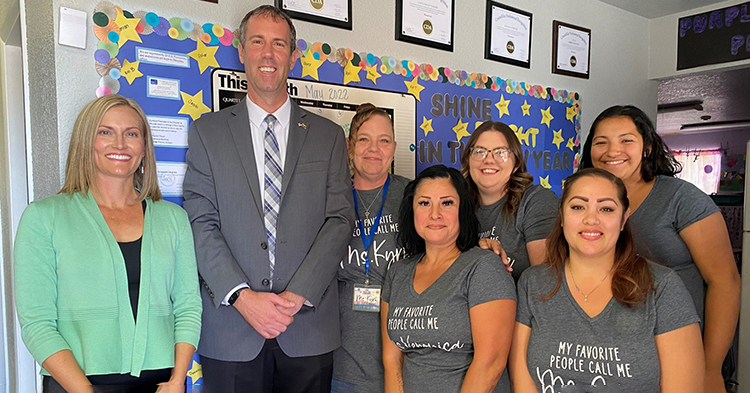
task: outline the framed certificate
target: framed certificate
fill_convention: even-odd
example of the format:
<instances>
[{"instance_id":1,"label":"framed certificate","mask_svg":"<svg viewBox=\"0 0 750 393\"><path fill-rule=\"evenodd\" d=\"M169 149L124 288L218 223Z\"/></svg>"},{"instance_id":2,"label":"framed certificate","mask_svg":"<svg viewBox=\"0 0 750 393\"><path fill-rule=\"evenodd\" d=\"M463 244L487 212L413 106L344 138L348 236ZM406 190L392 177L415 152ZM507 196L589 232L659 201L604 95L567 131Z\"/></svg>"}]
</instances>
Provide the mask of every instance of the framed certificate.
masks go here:
<instances>
[{"instance_id":1,"label":"framed certificate","mask_svg":"<svg viewBox=\"0 0 750 393\"><path fill-rule=\"evenodd\" d=\"M530 68L532 14L497 2L492 0L488 0L486 11L485 44L485 59L494 60L526 68Z\"/></svg>"},{"instance_id":2,"label":"framed certificate","mask_svg":"<svg viewBox=\"0 0 750 393\"><path fill-rule=\"evenodd\" d=\"M292 18L326 25L345 29L352 30L352 0L275 0L276 7L281 9Z\"/></svg>"},{"instance_id":3,"label":"framed certificate","mask_svg":"<svg viewBox=\"0 0 750 393\"><path fill-rule=\"evenodd\" d=\"M395 38L398 40L431 47L453 52L453 35L455 0L396 0L396 27Z\"/></svg>"},{"instance_id":4,"label":"framed certificate","mask_svg":"<svg viewBox=\"0 0 750 393\"><path fill-rule=\"evenodd\" d=\"M560 74L582 78L589 79L590 46L591 40L591 30L558 21L553 21L553 43L552 66L552 73Z\"/></svg>"}]
</instances>

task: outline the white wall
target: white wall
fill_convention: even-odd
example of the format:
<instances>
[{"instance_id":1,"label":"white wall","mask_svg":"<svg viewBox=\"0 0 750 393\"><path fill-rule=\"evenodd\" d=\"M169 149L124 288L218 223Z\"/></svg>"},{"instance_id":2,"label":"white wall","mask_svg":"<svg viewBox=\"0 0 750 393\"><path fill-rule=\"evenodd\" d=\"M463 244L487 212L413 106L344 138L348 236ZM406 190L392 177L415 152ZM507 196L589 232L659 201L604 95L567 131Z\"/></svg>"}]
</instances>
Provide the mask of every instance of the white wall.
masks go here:
<instances>
[{"instance_id":1,"label":"white wall","mask_svg":"<svg viewBox=\"0 0 750 393\"><path fill-rule=\"evenodd\" d=\"M394 40L395 1L372 1L354 0L353 5L353 31L348 31L295 20L299 39L326 42L337 48L350 48L358 52L367 52L457 69L514 79L536 85L580 92L582 108L582 129L585 134L594 117L605 108L614 104L631 103L643 108L649 115L656 116L657 83L648 80L648 20L636 15L594 0L578 0L574 8L567 2L543 0L509 0L504 3L533 13L531 69L525 69L483 59L484 47L485 0L459 0L457 4L453 53L405 43ZM60 178L64 168L68 141L75 117L84 104L93 98L99 77L94 68L93 54L97 40L90 27L86 50L54 45L55 81L56 96L49 102L57 106L55 135L48 138L57 138L57 149L44 154L58 155L56 165L49 168ZM153 11L164 17L186 17L198 23L213 22L229 27L237 26L242 16L253 7L272 1L222 0L218 5L194 0L177 2L169 0L112 0L112 4L119 5L132 12L142 10ZM591 78L587 80L551 74L552 19L590 28L592 32ZM60 5L83 10L91 14L99 0L51 0L54 26L46 26L45 17L28 15L29 29L50 29L56 38ZM52 189L36 184L46 194L53 193ZM46 59L48 47L37 48ZM53 122L45 118L37 120L48 126Z\"/></svg>"},{"instance_id":2,"label":"white wall","mask_svg":"<svg viewBox=\"0 0 750 393\"><path fill-rule=\"evenodd\" d=\"M684 12L673 14L659 18L651 19L649 23L650 49L649 79L660 79L674 76L723 70L746 67L750 65L750 59L727 63L703 66L680 71L676 71L677 59L678 20L682 17L720 9L743 3L747 0L730 0L705 7L701 7Z\"/></svg>"}]
</instances>

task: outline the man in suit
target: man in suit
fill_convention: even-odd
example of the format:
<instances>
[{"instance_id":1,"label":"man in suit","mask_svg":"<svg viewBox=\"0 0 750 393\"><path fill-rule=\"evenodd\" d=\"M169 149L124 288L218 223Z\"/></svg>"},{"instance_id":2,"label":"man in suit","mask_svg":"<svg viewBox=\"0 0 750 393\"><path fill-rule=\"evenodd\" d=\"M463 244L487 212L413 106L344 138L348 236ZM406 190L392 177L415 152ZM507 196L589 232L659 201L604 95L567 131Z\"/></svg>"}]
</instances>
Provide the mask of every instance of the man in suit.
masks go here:
<instances>
[{"instance_id":1,"label":"man in suit","mask_svg":"<svg viewBox=\"0 0 750 393\"><path fill-rule=\"evenodd\" d=\"M202 332L198 350L203 365L204 393L259 392L329 392L332 372L332 351L339 346L338 297L335 273L350 238L354 220L351 185L346 158L345 137L341 128L330 121L301 109L288 98L286 79L297 58L295 30L291 20L277 8L265 5L257 8L246 15L241 24L238 51L247 75L247 97L237 105L205 116L193 123L189 132L189 147L184 185L185 207L192 222L204 305Z\"/></svg>"}]
</instances>

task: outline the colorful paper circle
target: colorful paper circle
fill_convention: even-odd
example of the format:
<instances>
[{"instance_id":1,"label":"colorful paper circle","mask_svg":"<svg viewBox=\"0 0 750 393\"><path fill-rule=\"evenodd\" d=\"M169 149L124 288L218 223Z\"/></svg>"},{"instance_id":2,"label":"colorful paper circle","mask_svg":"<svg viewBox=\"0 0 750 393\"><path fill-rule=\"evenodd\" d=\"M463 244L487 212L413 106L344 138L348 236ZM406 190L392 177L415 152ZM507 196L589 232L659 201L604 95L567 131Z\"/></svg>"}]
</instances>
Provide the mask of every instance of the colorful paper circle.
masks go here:
<instances>
[{"instance_id":1,"label":"colorful paper circle","mask_svg":"<svg viewBox=\"0 0 750 393\"><path fill-rule=\"evenodd\" d=\"M116 68L112 68L109 72L109 76L113 79L116 80L120 79L121 75L121 74L120 70Z\"/></svg>"},{"instance_id":2,"label":"colorful paper circle","mask_svg":"<svg viewBox=\"0 0 750 393\"><path fill-rule=\"evenodd\" d=\"M181 28L185 31L192 31L194 27L194 25L192 21L188 19L184 18L180 21L180 24Z\"/></svg>"},{"instance_id":3,"label":"colorful paper circle","mask_svg":"<svg viewBox=\"0 0 750 393\"><path fill-rule=\"evenodd\" d=\"M97 49L94 54L94 59L99 63L103 63L101 64L107 63L110 59L111 57L108 51L104 49Z\"/></svg>"},{"instance_id":4,"label":"colorful paper circle","mask_svg":"<svg viewBox=\"0 0 750 393\"><path fill-rule=\"evenodd\" d=\"M224 28L221 26L216 24L212 27L212 31L214 35L218 38L221 38L224 34Z\"/></svg>"},{"instance_id":5,"label":"colorful paper circle","mask_svg":"<svg viewBox=\"0 0 750 393\"><path fill-rule=\"evenodd\" d=\"M101 86L96 89L96 96L99 98L108 95L112 94L111 90L107 87L105 86Z\"/></svg>"},{"instance_id":6,"label":"colorful paper circle","mask_svg":"<svg viewBox=\"0 0 750 393\"><path fill-rule=\"evenodd\" d=\"M107 38L108 38L110 42L114 43L118 43L119 41L119 34L113 31L107 34Z\"/></svg>"},{"instance_id":7,"label":"colorful paper circle","mask_svg":"<svg viewBox=\"0 0 750 393\"><path fill-rule=\"evenodd\" d=\"M109 17L105 14L102 12L96 12L93 16L93 21L97 26L104 27L108 25L109 23Z\"/></svg>"},{"instance_id":8,"label":"colorful paper circle","mask_svg":"<svg viewBox=\"0 0 750 393\"><path fill-rule=\"evenodd\" d=\"M154 12L150 12L145 15L146 24L147 22L150 26L155 27L160 24L160 19Z\"/></svg>"}]
</instances>

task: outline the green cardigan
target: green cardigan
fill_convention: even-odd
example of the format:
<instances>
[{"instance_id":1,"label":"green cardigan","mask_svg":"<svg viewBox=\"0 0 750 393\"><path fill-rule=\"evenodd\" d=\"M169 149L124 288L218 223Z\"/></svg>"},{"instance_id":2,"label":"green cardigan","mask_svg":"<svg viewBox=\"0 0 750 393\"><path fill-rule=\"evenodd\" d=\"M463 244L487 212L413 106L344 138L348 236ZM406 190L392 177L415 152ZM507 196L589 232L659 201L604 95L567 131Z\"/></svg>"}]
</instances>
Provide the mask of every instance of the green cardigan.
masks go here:
<instances>
[{"instance_id":1,"label":"green cardigan","mask_svg":"<svg viewBox=\"0 0 750 393\"><path fill-rule=\"evenodd\" d=\"M70 349L86 376L116 373L139 376L142 370L174 367L174 346L177 341L197 346L200 332L202 310L192 234L187 215L178 205L164 201L153 202L148 198L144 221L141 256L141 278L138 302L138 320L135 324L129 298L126 268L120 248L92 196L77 193L72 196L61 194L30 203L22 215L15 242L15 300L24 342L33 356L40 364L51 355L61 350ZM45 369L41 374L50 375Z\"/></svg>"}]
</instances>

